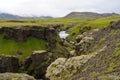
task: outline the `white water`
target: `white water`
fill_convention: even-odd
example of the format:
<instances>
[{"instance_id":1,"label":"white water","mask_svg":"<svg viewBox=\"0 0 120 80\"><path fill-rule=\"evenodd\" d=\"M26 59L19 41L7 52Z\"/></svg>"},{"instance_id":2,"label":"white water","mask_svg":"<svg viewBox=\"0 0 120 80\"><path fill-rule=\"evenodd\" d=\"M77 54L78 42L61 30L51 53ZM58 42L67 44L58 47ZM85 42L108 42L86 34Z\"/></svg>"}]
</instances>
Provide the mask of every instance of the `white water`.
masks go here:
<instances>
[{"instance_id":1,"label":"white water","mask_svg":"<svg viewBox=\"0 0 120 80\"><path fill-rule=\"evenodd\" d=\"M60 31L59 33L59 37L65 39L69 34L66 33L66 31Z\"/></svg>"}]
</instances>

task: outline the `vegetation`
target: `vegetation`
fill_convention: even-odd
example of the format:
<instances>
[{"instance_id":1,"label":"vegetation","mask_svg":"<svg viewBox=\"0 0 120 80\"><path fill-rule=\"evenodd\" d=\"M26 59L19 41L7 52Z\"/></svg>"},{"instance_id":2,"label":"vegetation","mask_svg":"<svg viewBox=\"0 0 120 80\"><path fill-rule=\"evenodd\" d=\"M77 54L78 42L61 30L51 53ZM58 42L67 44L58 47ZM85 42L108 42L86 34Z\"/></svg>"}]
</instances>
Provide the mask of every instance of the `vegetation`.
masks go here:
<instances>
[{"instance_id":1,"label":"vegetation","mask_svg":"<svg viewBox=\"0 0 120 80\"><path fill-rule=\"evenodd\" d=\"M38 50L42 50L46 49L46 42L42 40L39 40L35 38L30 37L27 41L27 42L22 43L14 41L15 40L7 40L3 39L3 35L0 35L0 54L7 55L13 55L17 56L22 60L31 54L33 51Z\"/></svg>"},{"instance_id":2,"label":"vegetation","mask_svg":"<svg viewBox=\"0 0 120 80\"><path fill-rule=\"evenodd\" d=\"M23 26L37 26L53 24L60 24L64 25L60 28L63 30L66 30L69 34L68 38L67 39L75 41L75 38L76 36L93 29L100 29L104 27L108 26L111 21L116 21L120 19L120 15L116 15L118 16L111 16L111 17L95 19L85 18L79 19L81 18L59 18L43 19L19 20L0 20L0 27L6 27ZM21 43L22 42L17 42L13 40L9 40L3 39L3 35L1 33L0 36L0 54L5 55L5 56L10 55L17 56L21 61L23 60L30 55L31 55L32 52L36 50L46 50L47 48L46 46L47 44L45 40L39 40L35 38L31 37L25 42ZM104 74L109 73L111 73L115 71L119 70L120 64L119 58L120 52L120 43L119 41L116 45L115 49L111 55L105 56L108 53L104 53L103 52L104 56L98 52L99 55L101 55L97 57L95 54L94 59L96 59L97 60L93 60L92 64L90 64L86 66L81 70L83 74L84 73L90 74L89 75L89 77L93 78L97 76L102 73ZM53 57L57 58L60 56L68 57L68 54L64 54L69 52L67 50L71 51L73 49L73 45L72 45L68 43L64 43L65 46L61 46L60 43L57 42L56 44L56 48L54 48L52 52L56 52L56 54L54 54L54 57L52 54L48 54L48 55L52 55ZM106 36L104 36L90 49L94 51L96 49L96 53L98 51L97 48L99 49L99 46L101 50L102 46L103 48L107 45L106 44L104 45L105 42L107 38L106 37ZM43 62L38 66L34 68L33 64L32 66L31 64L29 68L28 67L28 72L33 70L34 69L38 70L36 69L39 67L44 67L43 65L49 63L45 62L45 63ZM107 37L114 37L119 31L115 30L117 31L112 31ZM78 74L76 73L80 72L75 69L71 70L71 72L73 74ZM105 68L104 69L104 71L99 71L98 73L97 68L100 67L99 69ZM68 75L65 73L62 74L66 77L71 75ZM56 39L56 37L52 37L51 39ZM53 64L52 67L56 67L57 66ZM96 69L94 71L91 71L94 68ZM114 39L113 42L114 43L116 43ZM100 79L103 80L105 80L105 78ZM112 40L111 43L109 44L112 44ZM89 54L91 53L90 51ZM90 70L91 72L89 72ZM104 58L105 57L107 58Z\"/></svg>"},{"instance_id":3,"label":"vegetation","mask_svg":"<svg viewBox=\"0 0 120 80\"><path fill-rule=\"evenodd\" d=\"M19 26L28 25L30 26L37 25L41 26L39 25L54 24L63 24L62 30L63 29L67 29L67 31L69 34L69 35L68 39L73 40L75 40L75 38L77 35L82 33L83 32L89 31L89 30L97 28L101 28L106 26L110 23L108 22L119 20L120 18L119 14L118 16L113 16L105 18L95 19L85 18L79 19L81 18L56 18L52 19L54 18L48 19L39 19L33 20L35 19L27 20L0 20L0 27L8 27ZM29 40L27 42L23 43L19 43L12 40L4 40L2 35L0 35L0 54L9 55L16 55L20 58L22 59L26 57L35 50L39 50L46 49L46 42L42 40L38 40L34 38L29 38ZM15 53L20 52L22 53L22 55L18 55ZM101 40L99 44L99 45L102 44L103 40Z\"/></svg>"},{"instance_id":4,"label":"vegetation","mask_svg":"<svg viewBox=\"0 0 120 80\"><path fill-rule=\"evenodd\" d=\"M107 27L111 21L115 21L120 20L120 15L116 15L118 16L113 16L105 18L93 19L87 19L83 20L85 19L81 20L81 22L80 22L73 27L68 30L69 35L70 34L68 38L68 39L75 40L75 37L79 34L80 34L82 33L80 32L85 30L82 28L86 27L90 27L91 29L89 30L94 29L100 29L104 27Z\"/></svg>"}]
</instances>

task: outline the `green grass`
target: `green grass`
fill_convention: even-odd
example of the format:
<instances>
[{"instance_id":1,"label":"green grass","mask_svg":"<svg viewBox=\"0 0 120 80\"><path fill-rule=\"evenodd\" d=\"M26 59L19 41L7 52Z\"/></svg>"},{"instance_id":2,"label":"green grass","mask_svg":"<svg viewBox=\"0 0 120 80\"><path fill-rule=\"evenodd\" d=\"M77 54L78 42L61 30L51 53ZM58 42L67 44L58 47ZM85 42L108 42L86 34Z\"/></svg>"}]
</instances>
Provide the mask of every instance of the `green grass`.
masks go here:
<instances>
[{"instance_id":1,"label":"green grass","mask_svg":"<svg viewBox=\"0 0 120 80\"><path fill-rule=\"evenodd\" d=\"M30 37L27 41L27 42L22 43L14 41L15 40L7 40L3 39L3 35L0 35L0 54L7 55L13 55L17 56L22 60L29 56L32 52L32 51L39 50L45 50L46 48L46 42L42 40L39 40L35 38ZM16 54L17 51L22 53L22 55L20 55Z\"/></svg>"},{"instance_id":2,"label":"green grass","mask_svg":"<svg viewBox=\"0 0 120 80\"><path fill-rule=\"evenodd\" d=\"M102 28L108 26L111 21L115 21L120 20L120 15L116 15L118 16L113 16L105 18L102 18L91 21L86 24L86 26L91 26L93 28Z\"/></svg>"},{"instance_id":3,"label":"green grass","mask_svg":"<svg viewBox=\"0 0 120 80\"><path fill-rule=\"evenodd\" d=\"M118 16L113 16L104 18L94 19L86 19L80 20L80 22L73 27L68 30L68 32L70 35L69 34L68 39L75 40L75 37L79 34L81 34L80 30L81 32L83 28L87 26L90 26L92 30L93 29L100 29L104 27L107 27L111 21L116 21L120 20L120 15L116 15ZM74 35L73 36L73 34L74 34Z\"/></svg>"},{"instance_id":4,"label":"green grass","mask_svg":"<svg viewBox=\"0 0 120 80\"><path fill-rule=\"evenodd\" d=\"M64 28L68 27L73 24L76 24L82 22L80 21L84 19L74 18L51 18L49 19L37 19L31 20L33 19L23 20L15 20L17 21L9 20L0 20L0 27L9 27L18 26L29 25L30 26L37 25L37 26L51 24L63 24L64 26L63 25Z\"/></svg>"}]
</instances>

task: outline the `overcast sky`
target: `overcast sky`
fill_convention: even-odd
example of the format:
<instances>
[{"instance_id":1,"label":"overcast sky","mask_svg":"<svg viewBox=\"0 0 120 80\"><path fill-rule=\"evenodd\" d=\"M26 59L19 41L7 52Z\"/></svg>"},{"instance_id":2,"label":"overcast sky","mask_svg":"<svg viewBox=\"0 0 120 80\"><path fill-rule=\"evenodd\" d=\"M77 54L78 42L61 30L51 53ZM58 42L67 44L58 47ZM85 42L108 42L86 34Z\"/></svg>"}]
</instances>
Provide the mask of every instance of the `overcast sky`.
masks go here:
<instances>
[{"instance_id":1,"label":"overcast sky","mask_svg":"<svg viewBox=\"0 0 120 80\"><path fill-rule=\"evenodd\" d=\"M120 0L0 0L0 12L4 12L20 15L27 15L31 16L29 15L40 16L47 16L45 15L50 16L59 17L64 16L70 12L76 11L77 12L81 12L85 11L90 12L98 12L103 13L108 12L112 13L113 12L120 13Z\"/></svg>"}]
</instances>

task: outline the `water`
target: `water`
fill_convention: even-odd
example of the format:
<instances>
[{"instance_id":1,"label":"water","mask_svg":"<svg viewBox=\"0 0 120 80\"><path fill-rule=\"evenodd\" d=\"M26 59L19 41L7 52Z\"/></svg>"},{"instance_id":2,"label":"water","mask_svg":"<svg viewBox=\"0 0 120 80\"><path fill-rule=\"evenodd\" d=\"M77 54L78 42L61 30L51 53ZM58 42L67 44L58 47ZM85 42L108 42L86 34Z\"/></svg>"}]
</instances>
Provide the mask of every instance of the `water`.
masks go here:
<instances>
[{"instance_id":1,"label":"water","mask_svg":"<svg viewBox=\"0 0 120 80\"><path fill-rule=\"evenodd\" d=\"M66 33L66 31L60 31L59 33L59 37L63 39L65 39L69 34Z\"/></svg>"}]
</instances>

